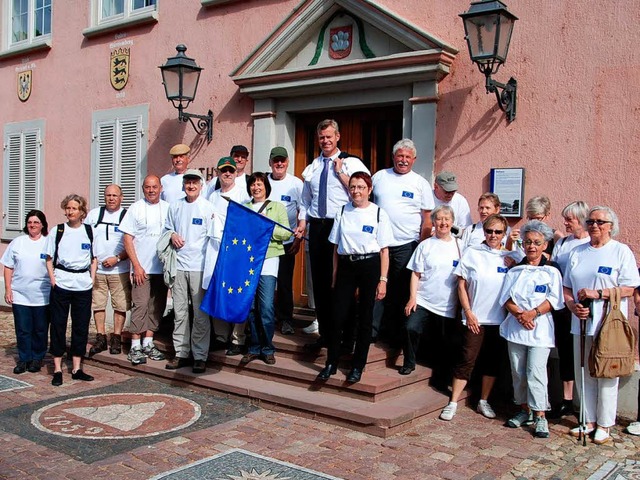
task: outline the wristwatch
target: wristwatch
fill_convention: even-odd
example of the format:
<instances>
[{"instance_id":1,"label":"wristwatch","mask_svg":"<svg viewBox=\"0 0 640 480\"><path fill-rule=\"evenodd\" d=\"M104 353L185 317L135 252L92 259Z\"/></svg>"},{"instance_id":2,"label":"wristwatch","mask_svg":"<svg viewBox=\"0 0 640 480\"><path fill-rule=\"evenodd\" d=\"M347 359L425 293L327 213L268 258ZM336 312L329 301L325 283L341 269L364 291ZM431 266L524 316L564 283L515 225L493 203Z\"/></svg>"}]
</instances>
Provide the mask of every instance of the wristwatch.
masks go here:
<instances>
[{"instance_id":1,"label":"wristwatch","mask_svg":"<svg viewBox=\"0 0 640 480\"><path fill-rule=\"evenodd\" d=\"M600 300L601 299L603 298L603 291L602 289L598 289L597 292Z\"/></svg>"},{"instance_id":2,"label":"wristwatch","mask_svg":"<svg viewBox=\"0 0 640 480\"><path fill-rule=\"evenodd\" d=\"M119 255L115 255L115 257L117 261L118 264L121 260L121 259Z\"/></svg>"}]
</instances>

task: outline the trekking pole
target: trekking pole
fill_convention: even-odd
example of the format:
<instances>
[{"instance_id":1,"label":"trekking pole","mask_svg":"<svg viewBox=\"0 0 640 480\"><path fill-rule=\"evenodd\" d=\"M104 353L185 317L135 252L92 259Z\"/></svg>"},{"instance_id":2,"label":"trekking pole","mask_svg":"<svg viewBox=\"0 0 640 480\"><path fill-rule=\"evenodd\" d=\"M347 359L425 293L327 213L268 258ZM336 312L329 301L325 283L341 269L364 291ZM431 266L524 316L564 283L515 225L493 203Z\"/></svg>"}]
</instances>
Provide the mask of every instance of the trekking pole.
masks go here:
<instances>
[{"instance_id":1,"label":"trekking pole","mask_svg":"<svg viewBox=\"0 0 640 480\"><path fill-rule=\"evenodd\" d=\"M578 444L582 439L582 445L586 447L586 422L585 399L585 368L584 361L586 337L586 319L580 319L580 354L581 376L580 410L579 417L579 427Z\"/></svg>"}]
</instances>

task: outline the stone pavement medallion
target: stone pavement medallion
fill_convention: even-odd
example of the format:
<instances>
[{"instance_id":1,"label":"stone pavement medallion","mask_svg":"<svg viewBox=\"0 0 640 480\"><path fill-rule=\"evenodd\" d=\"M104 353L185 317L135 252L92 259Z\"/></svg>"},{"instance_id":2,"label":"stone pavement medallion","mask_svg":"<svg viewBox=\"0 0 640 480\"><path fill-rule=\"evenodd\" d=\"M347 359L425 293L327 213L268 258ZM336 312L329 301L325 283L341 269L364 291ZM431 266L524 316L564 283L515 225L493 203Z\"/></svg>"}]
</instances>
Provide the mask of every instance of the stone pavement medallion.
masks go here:
<instances>
[{"instance_id":1,"label":"stone pavement medallion","mask_svg":"<svg viewBox=\"0 0 640 480\"><path fill-rule=\"evenodd\" d=\"M0 375L0 392L4 392L17 389L32 387L32 385L28 383L18 380L8 376Z\"/></svg>"},{"instance_id":2,"label":"stone pavement medallion","mask_svg":"<svg viewBox=\"0 0 640 480\"><path fill-rule=\"evenodd\" d=\"M614 461L608 461L592 475L587 480L623 480L640 479L640 462L633 460L625 460L627 461L619 463Z\"/></svg>"},{"instance_id":3,"label":"stone pavement medallion","mask_svg":"<svg viewBox=\"0 0 640 480\"><path fill-rule=\"evenodd\" d=\"M145 378L133 378L120 383L78 394L27 404L0 412L0 430L15 434L38 444L51 448L52 444L60 451L87 464L171 438L177 434L182 435L236 419L257 409L245 401L226 398L210 392L194 392Z\"/></svg>"},{"instance_id":4,"label":"stone pavement medallion","mask_svg":"<svg viewBox=\"0 0 640 480\"><path fill-rule=\"evenodd\" d=\"M153 477L151 480L178 480L197 479L220 480L319 480L324 479L341 480L341 479L285 462L263 456L241 449L233 449L228 451Z\"/></svg>"}]
</instances>

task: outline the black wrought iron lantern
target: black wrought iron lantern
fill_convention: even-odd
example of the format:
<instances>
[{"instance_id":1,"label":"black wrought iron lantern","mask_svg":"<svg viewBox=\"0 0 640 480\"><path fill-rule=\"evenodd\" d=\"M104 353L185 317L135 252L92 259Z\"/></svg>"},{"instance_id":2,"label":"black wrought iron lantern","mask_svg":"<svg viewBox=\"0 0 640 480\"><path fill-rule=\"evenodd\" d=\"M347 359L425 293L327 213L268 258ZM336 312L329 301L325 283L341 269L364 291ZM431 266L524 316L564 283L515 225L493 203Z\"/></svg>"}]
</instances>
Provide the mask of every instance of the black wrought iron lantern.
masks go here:
<instances>
[{"instance_id":1,"label":"black wrought iron lantern","mask_svg":"<svg viewBox=\"0 0 640 480\"><path fill-rule=\"evenodd\" d=\"M472 2L468 11L459 15L463 19L467 44L471 59L485 76L487 93L495 93L500 109L505 112L508 122L514 121L516 114L516 101L517 81L512 76L506 85L494 80L490 77L497 73L501 65L506 62L514 25L518 18L509 11L504 3L498 0L482 0L480 1Z\"/></svg>"},{"instance_id":2,"label":"black wrought iron lantern","mask_svg":"<svg viewBox=\"0 0 640 480\"><path fill-rule=\"evenodd\" d=\"M185 122L189 121L192 125L198 134L202 135L206 134L208 142L212 141L213 123L213 113L210 109L206 115L202 115L192 114L184 111L195 98L197 91L200 75L203 68L198 66L194 59L190 58L185 55L187 48L184 44L176 45L177 52L176 56L168 58L165 64L159 67L161 70L166 97L179 112L179 121ZM197 123L193 121L196 119Z\"/></svg>"}]
</instances>

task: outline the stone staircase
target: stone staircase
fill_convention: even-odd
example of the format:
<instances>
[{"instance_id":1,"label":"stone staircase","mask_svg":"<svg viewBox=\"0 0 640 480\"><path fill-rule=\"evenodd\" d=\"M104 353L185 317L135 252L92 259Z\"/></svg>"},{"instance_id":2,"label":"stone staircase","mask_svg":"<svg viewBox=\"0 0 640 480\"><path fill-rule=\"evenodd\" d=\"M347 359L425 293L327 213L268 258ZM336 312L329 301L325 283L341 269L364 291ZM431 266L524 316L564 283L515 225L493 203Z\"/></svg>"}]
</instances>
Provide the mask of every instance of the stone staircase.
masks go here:
<instances>
[{"instance_id":1,"label":"stone staircase","mask_svg":"<svg viewBox=\"0 0 640 480\"><path fill-rule=\"evenodd\" d=\"M325 364L325 350L317 356L304 352L303 345L315 340L314 336L303 334L284 336L277 331L273 341L277 349L275 365L267 365L259 359L245 365L240 363L241 356L227 357L224 350L211 352L208 359L207 370L204 374L193 374L190 367L171 371L164 368L166 362L155 362L149 360L147 364L134 367L127 360L125 354L113 355L103 351L88 361L155 376L165 381L176 381L250 398L255 403L263 407L314 418L382 437L386 437L411 427L416 420L424 416L436 416L448 401L448 395L429 387L431 369L420 365L411 375L401 376L396 371L403 361L399 352L379 344L371 346L367 364L361 381L355 384L346 384L346 376L349 370L348 362L341 362L337 373L326 382L316 382L316 376ZM155 341L160 350L171 352L170 340L160 338Z\"/></svg>"}]
</instances>

